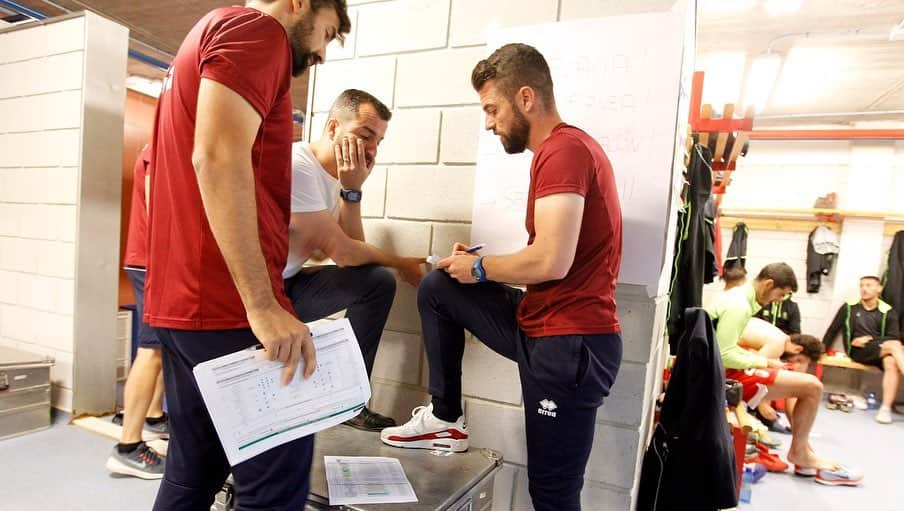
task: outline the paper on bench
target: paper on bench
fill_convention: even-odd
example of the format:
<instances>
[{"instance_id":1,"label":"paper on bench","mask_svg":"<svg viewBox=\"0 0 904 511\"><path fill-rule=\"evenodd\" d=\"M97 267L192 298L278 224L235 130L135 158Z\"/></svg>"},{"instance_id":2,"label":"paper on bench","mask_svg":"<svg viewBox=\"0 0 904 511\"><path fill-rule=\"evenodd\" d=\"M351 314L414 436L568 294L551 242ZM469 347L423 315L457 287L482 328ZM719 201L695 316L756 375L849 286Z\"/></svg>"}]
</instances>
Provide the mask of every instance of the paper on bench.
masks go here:
<instances>
[{"instance_id":1,"label":"paper on bench","mask_svg":"<svg viewBox=\"0 0 904 511\"><path fill-rule=\"evenodd\" d=\"M341 423L357 415L372 395L362 356L354 333L348 320L343 319L310 326L317 353L317 368L309 380L302 379L304 363L300 365L292 382L286 386L281 385L283 362L265 360L262 350L244 350L199 364L194 369L194 375L230 465L235 465L271 448Z\"/></svg>"},{"instance_id":2,"label":"paper on bench","mask_svg":"<svg viewBox=\"0 0 904 511\"><path fill-rule=\"evenodd\" d=\"M399 460L394 458L380 457L347 457L325 456L324 461L328 486L330 506L341 505L418 502L418 500Z\"/></svg>"}]
</instances>

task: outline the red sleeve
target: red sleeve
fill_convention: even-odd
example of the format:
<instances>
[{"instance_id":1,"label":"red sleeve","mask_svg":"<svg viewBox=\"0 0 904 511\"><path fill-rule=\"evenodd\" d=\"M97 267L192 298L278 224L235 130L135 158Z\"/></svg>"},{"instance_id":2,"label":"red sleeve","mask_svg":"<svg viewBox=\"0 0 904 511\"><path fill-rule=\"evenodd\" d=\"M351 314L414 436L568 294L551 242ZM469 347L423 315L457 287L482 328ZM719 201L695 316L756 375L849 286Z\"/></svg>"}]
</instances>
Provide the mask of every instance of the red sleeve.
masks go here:
<instances>
[{"instance_id":1,"label":"red sleeve","mask_svg":"<svg viewBox=\"0 0 904 511\"><path fill-rule=\"evenodd\" d=\"M200 77L213 80L235 91L253 106L262 117L266 117L282 93L290 72L291 60L287 37L281 25L267 16L258 14L234 17L211 29L203 40L200 55Z\"/></svg>"},{"instance_id":2,"label":"red sleeve","mask_svg":"<svg viewBox=\"0 0 904 511\"><path fill-rule=\"evenodd\" d=\"M551 145L544 147L537 155L537 172L535 178L535 195L537 199L550 195L562 193L575 193L586 197L590 187L594 164L589 150L581 142L570 137L562 137Z\"/></svg>"}]
</instances>

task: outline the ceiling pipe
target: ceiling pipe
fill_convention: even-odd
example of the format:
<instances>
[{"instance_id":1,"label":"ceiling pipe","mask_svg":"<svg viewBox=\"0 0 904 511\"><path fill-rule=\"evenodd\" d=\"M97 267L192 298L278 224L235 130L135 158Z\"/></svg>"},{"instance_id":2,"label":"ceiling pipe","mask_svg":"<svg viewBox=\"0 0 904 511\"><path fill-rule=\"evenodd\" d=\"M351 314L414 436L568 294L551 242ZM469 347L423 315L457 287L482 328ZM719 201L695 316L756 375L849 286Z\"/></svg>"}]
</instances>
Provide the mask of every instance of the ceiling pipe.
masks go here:
<instances>
[{"instance_id":1,"label":"ceiling pipe","mask_svg":"<svg viewBox=\"0 0 904 511\"><path fill-rule=\"evenodd\" d=\"M36 20L43 20L49 17L46 13L36 10L9 0L0 0L0 6L27 16ZM168 63L132 49L130 48L127 53L131 58L165 71L170 67ZM69 11L61 7L58 8Z\"/></svg>"},{"instance_id":2,"label":"ceiling pipe","mask_svg":"<svg viewBox=\"0 0 904 511\"><path fill-rule=\"evenodd\" d=\"M776 37L769 41L766 52L770 52L774 51L774 47L778 42L789 39L840 38L863 39L877 39L886 41L890 40L891 33L889 30L871 29L854 29L850 30L829 32L805 32L784 34Z\"/></svg>"},{"instance_id":3,"label":"ceiling pipe","mask_svg":"<svg viewBox=\"0 0 904 511\"><path fill-rule=\"evenodd\" d=\"M904 130L884 129L817 129L813 130L799 129L791 129L787 130L752 130L748 134L750 140L777 140L792 141L815 140L904 140Z\"/></svg>"},{"instance_id":4,"label":"ceiling pipe","mask_svg":"<svg viewBox=\"0 0 904 511\"><path fill-rule=\"evenodd\" d=\"M758 121L783 120L795 120L815 118L858 117L884 116L887 115L900 115L904 116L904 110L873 110L875 111L849 112L835 112L823 113L801 114L787 114L765 115L759 115L755 118Z\"/></svg>"}]
</instances>

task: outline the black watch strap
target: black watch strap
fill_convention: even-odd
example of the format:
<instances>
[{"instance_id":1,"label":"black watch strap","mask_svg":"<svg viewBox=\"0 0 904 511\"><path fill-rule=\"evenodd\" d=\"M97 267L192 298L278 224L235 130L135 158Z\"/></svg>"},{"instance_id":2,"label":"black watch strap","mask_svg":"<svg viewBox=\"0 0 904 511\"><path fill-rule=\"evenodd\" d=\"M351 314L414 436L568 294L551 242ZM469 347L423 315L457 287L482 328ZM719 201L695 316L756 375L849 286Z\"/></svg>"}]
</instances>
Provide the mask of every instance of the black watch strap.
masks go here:
<instances>
[{"instance_id":1,"label":"black watch strap","mask_svg":"<svg viewBox=\"0 0 904 511\"><path fill-rule=\"evenodd\" d=\"M348 202L352 202L356 203L361 202L363 194L361 190L340 189L340 197L344 200Z\"/></svg>"}]
</instances>

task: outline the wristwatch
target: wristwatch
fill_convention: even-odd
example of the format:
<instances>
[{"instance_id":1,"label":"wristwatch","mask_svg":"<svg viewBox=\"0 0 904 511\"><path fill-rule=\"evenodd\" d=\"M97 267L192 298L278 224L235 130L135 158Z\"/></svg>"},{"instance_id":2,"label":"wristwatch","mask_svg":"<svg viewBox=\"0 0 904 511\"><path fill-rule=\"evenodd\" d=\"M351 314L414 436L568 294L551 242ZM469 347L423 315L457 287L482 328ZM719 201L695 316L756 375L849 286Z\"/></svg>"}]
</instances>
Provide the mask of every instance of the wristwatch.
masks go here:
<instances>
[{"instance_id":1,"label":"wristwatch","mask_svg":"<svg viewBox=\"0 0 904 511\"><path fill-rule=\"evenodd\" d=\"M471 273L472 277L478 282L487 282L486 273L482 263L484 256L479 256L475 261L472 266Z\"/></svg>"},{"instance_id":2,"label":"wristwatch","mask_svg":"<svg viewBox=\"0 0 904 511\"><path fill-rule=\"evenodd\" d=\"M340 189L340 197L347 202L351 202L356 203L361 202L362 198L362 191L358 190L344 189Z\"/></svg>"}]
</instances>

